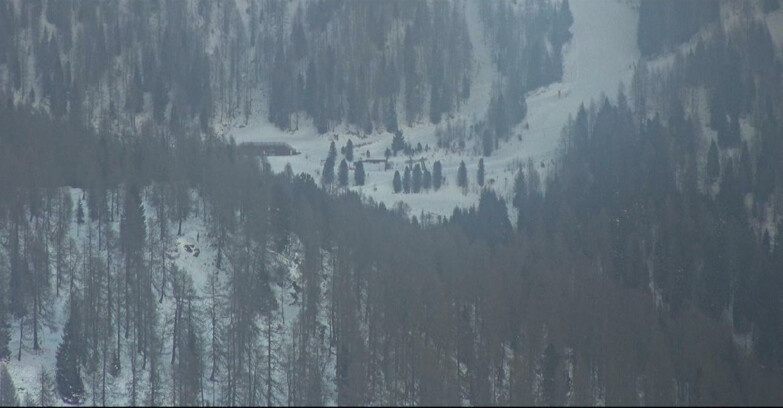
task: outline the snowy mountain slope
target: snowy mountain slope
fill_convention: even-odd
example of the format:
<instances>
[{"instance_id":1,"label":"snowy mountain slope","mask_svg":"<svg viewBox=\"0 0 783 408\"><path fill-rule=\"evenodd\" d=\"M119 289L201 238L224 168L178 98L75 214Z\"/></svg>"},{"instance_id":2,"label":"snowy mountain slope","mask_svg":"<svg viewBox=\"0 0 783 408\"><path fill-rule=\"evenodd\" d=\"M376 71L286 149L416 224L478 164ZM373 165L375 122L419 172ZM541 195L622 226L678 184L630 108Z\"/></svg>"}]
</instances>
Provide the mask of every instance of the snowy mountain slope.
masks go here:
<instances>
[{"instance_id":1,"label":"snowy mountain slope","mask_svg":"<svg viewBox=\"0 0 783 408\"><path fill-rule=\"evenodd\" d=\"M63 330L68 318L68 286L65 282L58 295L54 297L50 313L39 332L40 350L32 350L32 331L29 318L24 320L24 333L20 359L19 319L11 319L11 359L5 363L16 387L18 399L24 401L26 393L36 399L40 389L39 380L42 366L54 382L57 349L62 340ZM182 236L177 236L177 225L168 224L166 261L170 275L174 267L184 271L192 280L197 294L195 300L198 310L208 310L210 298L210 277L215 276L220 291L227 283L228 273L216 269L217 249L210 237L203 213L197 211L182 223ZM298 322L302 303L295 288L303 286L301 276L302 250L295 236L293 242L283 254L268 249L270 270L276 271L271 288L281 307L275 319L272 337L273 349L280 361L285 361L293 339L293 331ZM112 406L131 405L131 340L121 337L121 370L117 377L106 374L106 404ZM162 339L159 396L156 405L171 405L172 385L171 345L173 340L171 330L162 330ZM68 237L74 247L67 262L73 264L82 262L89 237L89 210L85 204L85 223L79 226L74 215L69 226ZM100 366L95 374L82 372L85 394L82 401L84 405L102 405L102 372ZM161 328L170 328L174 318L175 308L171 274L164 294L156 308ZM336 391L332 385L335 369L334 353L330 353L324 378L328 388L325 396L327 405L336 405ZM146 404L144 397L149 391L149 368L137 371L137 404ZM148 234L157 234L158 225L151 201L144 200L145 213L148 221ZM221 401L220 389L211 382L204 386L204 402ZM326 278L322 282L322 304L328 299L331 271L330 265L325 261L324 268ZM286 371L283 362L275 365L275 383L285 384ZM276 405L287 404L287 395L281 384L274 392ZM85 193L80 189L70 187L69 191L74 208ZM114 275L122 268L122 258L114 253L111 267ZM318 322L325 327L328 322L327 307L321 304ZM111 225L116 237L119 233L119 216ZM209 323L204 321L202 335L207 339L210 328ZM70 406L58 397L53 402L58 406ZM159 295L159 279L153 281L155 295ZM260 348L266 350L266 338L262 338ZM96 235L96 225L93 221L93 241ZM259 320L258 327L265 327L265 322ZM322 346L328 348L328 337ZM208 361L205 370L210 368Z\"/></svg>"},{"instance_id":2,"label":"snowy mountain slope","mask_svg":"<svg viewBox=\"0 0 783 408\"><path fill-rule=\"evenodd\" d=\"M561 131L570 116L574 115L582 102L586 105L604 94L613 99L621 82L629 83L633 69L633 64L639 57L635 36L627 34L636 32L637 17L635 12L628 4L614 1L572 2L571 7L574 18L572 29L573 38L564 51L564 76L562 82L553 84L545 88L530 92L527 99L528 113L525 121L530 129L517 128L523 141L511 141L485 161L489 174L499 173L515 160L530 158L547 166L546 160L552 157L558 145Z\"/></svg>"},{"instance_id":3,"label":"snowy mountain slope","mask_svg":"<svg viewBox=\"0 0 783 408\"><path fill-rule=\"evenodd\" d=\"M614 98L620 82L630 82L634 62L639 58L635 37L637 13L628 3L610 0L595 2L573 2L571 6L574 22L572 28L573 38L564 50L564 81L530 92L527 99L528 111L526 120L512 133L522 138L513 137L491 156L484 159L488 184L509 201L516 169L530 158L539 166L539 171L545 170L558 145L561 129L582 103L586 104L604 94ZM390 159L391 169L385 170L382 164L365 166L367 181L365 186L350 188L388 206L403 200L411 209L411 215L429 214L450 215L455 206L469 206L477 203L480 191L475 184L475 176L480 155L472 151L454 152L436 148L435 126L428 123L402 128L406 140L413 146L419 143L430 149L412 158L424 158L428 169L437 159L442 162L446 186L440 190L413 194L393 194L392 181L395 170L403 172L407 158L400 155ZM351 138L354 144L356 157L380 159L391 144L392 134L376 133L363 138L342 127L330 135L318 135L309 119L300 119L298 131L292 132L280 131L266 120L266 108L262 106L246 127L238 119L225 133L234 137L238 143L252 141L285 141L302 154L296 156L268 158L273 171L281 171L288 162L295 173L307 172L318 181L331 140L335 140L337 150ZM468 125L484 118L490 99L492 83L496 75L485 43L477 3L470 2L466 13L472 43L474 48L475 70L470 98L450 120L465 120ZM472 188L464 196L456 185L456 170L464 159Z\"/></svg>"},{"instance_id":4,"label":"snowy mountain slope","mask_svg":"<svg viewBox=\"0 0 783 408\"><path fill-rule=\"evenodd\" d=\"M7 366L16 387L19 398L23 400L26 392L35 398L39 388L39 374L41 367L47 370L53 381L55 377L56 351L62 339L63 329L68 317L68 292L66 284L59 295L55 298L49 322L41 331L40 350L36 351L32 350L30 328L26 327L21 352L21 359L16 358L19 348L19 320L12 320L12 337L10 346L14 352ZM177 237L175 228L170 236L173 242L169 243L169 260L190 274L198 289L205 286L202 282L206 281L206 274L212 271L208 266L214 263L215 252L208 244L201 247L202 254L199 262L183 249L185 243L196 242L197 233L203 236L202 243L206 243L206 230L201 219L197 217L191 217L188 221L183 223L183 237ZM121 371L117 378L107 375L106 400L107 405L130 405L131 364L129 354L130 342L123 338L122 343ZM89 228L96 228L90 225L88 207L84 205L85 223L81 226L76 223L74 216L69 227L69 238L76 247L68 262L80 262L84 257L83 250L89 240ZM94 378L90 373L82 372L82 378L85 389L84 403L89 405L102 404L102 382L100 368ZM157 308L160 322L170 319L173 314L173 304L169 286L166 296ZM148 373L141 370L138 374L138 386L139 403L148 387ZM84 195L82 189L70 188L71 199L75 206ZM168 363L162 365L163 390L166 389L165 379L170 378ZM155 221L149 202L144 202L151 225ZM121 267L121 261L114 258L111 268L114 272ZM111 226L115 234L119 234L119 218ZM57 396L55 403L62 406L69 406ZM163 362L171 355L163 352ZM96 382L94 393L93 378ZM168 391L164 391L164 401Z\"/></svg>"},{"instance_id":5,"label":"snowy mountain slope","mask_svg":"<svg viewBox=\"0 0 783 408\"><path fill-rule=\"evenodd\" d=\"M549 160L557 149L561 128L582 102L587 103L603 94L613 96L619 82L628 82L638 55L634 37L626 34L635 31L635 12L626 4L614 2L598 3L575 2L572 7L575 20L573 28L574 38L565 51L565 74L562 82L530 92L528 99L529 112L525 122L514 131L520 138L513 137L489 158L485 158L488 180L495 180L493 188L509 198L514 171L528 159L534 160L542 172L549 169ZM413 214L450 214L455 205L469 205L477 201L478 189L473 185L466 196L453 184L460 160L468 162L470 178L474 178L478 156L471 152L453 152L435 148L434 126L426 123L403 129L409 142L426 145L432 148L415 158L425 157L429 168L434 160L442 160L448 182L440 191L418 194L398 195L391 192L391 177L395 169L402 171L407 158L400 156L392 159L393 168L388 170L376 165L367 165L369 183L363 187L350 187L389 205L401 200L411 207ZM239 141L262 140L288 142L304 154L292 157L274 157L269 160L277 172L289 161L296 171L308 171L317 179L330 141L338 138L336 145L340 148L350 137L355 142L357 156L381 157L391 141L391 134L376 134L363 139L346 128L330 136L318 136L309 120L301 120L300 130L292 133L282 132L267 122L262 110L251 126L237 127L230 133ZM169 256L172 262L190 275L202 297L206 297L209 277L217 275L214 266L216 251L209 243L205 221L197 214L183 224L183 236L171 235ZM67 314L66 295L61 294L55 301L51 327L44 329L41 352L22 348L22 362L10 361L10 370L21 393L35 390L37 370L42 365L52 372L54 365L54 355ZM282 271L273 288L273 294L282 303L282 325L276 329L274 341L281 349L286 349L301 306L295 295L296 282L301 286L298 246L294 243L286 253L270 253L275 269ZM486 47L477 45L475 78L471 99L454 118L471 122L481 118L485 111L494 77ZM122 375L109 383L109 404L128 404L129 360L124 356ZM475 44L482 44L481 26L475 13L468 13L471 35ZM171 320L174 307L168 295L159 308L162 320ZM70 237L81 243L85 238L85 226L79 232L73 224ZM334 360L327 363L326 385L333 386ZM95 395L90 393L90 379L85 376L88 401L95 402ZM215 389L207 386L205 399L214 401ZM326 402L333 405L335 392L331 387L327 392ZM71 193L75 204L84 193L74 189ZM146 374L142 374L139 395L147 386ZM319 322L326 322L325 307L320 307ZM329 285L326 277L322 283L322 293L328 293ZM10 347L14 352L19 345L18 337L14 337ZM169 367L163 367L163 378L170 378ZM12 335L19 332L18 322L12 329ZM666 62L670 56L664 56L654 62ZM163 347L163 362L170 356ZM331 276L331 269L324 266L325 275ZM750 133L743 122L743 136ZM286 373L276 367L280 379ZM323 256L328 266L329 252ZM281 395L277 401L281 404L285 397ZM469 3L468 7L475 8L477 3ZM783 15L777 12L770 19Z\"/></svg>"}]
</instances>

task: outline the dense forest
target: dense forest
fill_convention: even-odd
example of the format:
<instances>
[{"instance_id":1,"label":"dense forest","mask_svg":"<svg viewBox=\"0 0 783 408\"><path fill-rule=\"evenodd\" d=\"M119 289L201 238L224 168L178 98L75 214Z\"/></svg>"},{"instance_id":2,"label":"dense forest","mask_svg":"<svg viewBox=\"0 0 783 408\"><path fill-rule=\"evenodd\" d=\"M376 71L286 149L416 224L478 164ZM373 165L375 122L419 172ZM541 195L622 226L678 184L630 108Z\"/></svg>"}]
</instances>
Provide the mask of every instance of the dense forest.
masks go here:
<instances>
[{"instance_id":1,"label":"dense forest","mask_svg":"<svg viewBox=\"0 0 783 408\"><path fill-rule=\"evenodd\" d=\"M643 1L639 3L639 21L637 39L640 52L645 56L659 54L689 40L703 28L711 23L718 23L720 10L720 2L712 1L708 2L665 0L661 1Z\"/></svg>"},{"instance_id":2,"label":"dense forest","mask_svg":"<svg viewBox=\"0 0 783 408\"><path fill-rule=\"evenodd\" d=\"M573 126L558 177L543 187L533 165L519 177L514 205L520 213L516 230L508 221L505 202L486 191L477 209L426 225L398 210L364 204L354 193L331 198L307 176L273 175L225 142L189 140L191 165L203 171L179 179L175 165L153 177L143 173L176 161L180 148L160 155L153 138L130 148L106 145L105 151L128 165L113 181L88 181L101 169L99 148L82 156L85 170L74 172L73 183L88 192L74 204L59 177L4 180L3 212L10 276L6 276L5 353L17 358L17 350L8 350L8 322L19 321L24 347L37 347L37 333L51 313L55 294L69 298L68 321L56 376L76 376L79 387L56 387L62 398L80 398L67 390L89 389L93 403L104 402L107 378L127 369L144 393L132 389L130 403L201 404L209 380L216 384L215 401L231 405L270 403L324 404L328 378L322 373L329 356L334 356L336 397L339 404L458 403L589 403L600 397L608 403L636 403L640 391L646 403L772 402L781 400L778 380L732 345L730 331L708 316L721 305L714 292L722 284L716 277L696 272L705 261L732 266L706 251L719 251L738 265L756 265L736 295L735 322L751 319L766 330L763 293L775 294L779 279L761 282L780 256L768 242L729 232L743 227L743 219L716 225L722 202L676 190L671 168L607 178L624 156L589 150L612 138L603 121L623 120L638 137L618 149L649 148L649 169L667 162L669 131L657 120L638 130L628 107L605 104L585 133L586 111L581 111ZM164 263L166 234L173 234L181 216L204 218L218 252L208 291L197 292L188 276ZM273 254L296 248L303 254L299 309L291 351L278 352L284 341L272 332L283 317L271 288L280 277ZM4 123L38 123L39 128L22 142L3 139L4 151L20 152L21 158L39 161L58 147L48 142L64 125L16 110ZM779 333L764 330L757 350L764 360L779 358L774 352ZM636 185L605 205L595 197L613 181ZM699 242L701 228L735 228ZM645 290L650 261L655 269L652 294ZM162 297L172 304L174 317L155 306ZM79 228L78 240L68 239L67 228ZM128 353L131 366L120 364L119 353ZM671 217L689 217L691 207L695 221L685 222ZM287 374L286 383L274 374L279 370ZM73 138L95 137L81 130ZM594 184L579 179L594 174ZM656 300L668 306L663 310L654 307ZM179 193L194 188L199 196ZM758 309L747 302L762 301Z\"/></svg>"},{"instance_id":3,"label":"dense forest","mask_svg":"<svg viewBox=\"0 0 783 408\"><path fill-rule=\"evenodd\" d=\"M467 97L474 68L463 2L305 2L294 8L279 2L252 2L245 16L232 2L0 2L0 146L0 405L47 405L57 403L144 405L648 405L779 404L783 399L783 244L775 238L783 223L783 152L780 138L783 115L782 64L766 24L724 27L710 2L641 2L638 49L647 56L680 46L697 32L706 33L666 65L639 63L628 88L580 107L565 127L551 171L531 160L515 169L512 201L485 187L476 206L456 209L449 218L412 214L403 202L387 207L355 192L318 186L349 183L348 165L332 143L321 180L290 169L275 174L266 159L213 131L219 117L250 113L262 94L269 121L293 131L301 114L324 132L345 121L369 133L377 126L399 135L388 154L409 148L396 126L420 120L438 124L438 143L459 150L474 136L484 157L501 148L525 114L525 92L562 78L562 51L573 20L567 2L532 4L527 9L508 2L481 3L481 14L499 75L485 119L470 125L443 120ZM417 193L442 187L441 162L416 164L394 174L394 192ZM37 357L55 326L55 364L40 367L34 383L20 390L5 365ZM698 28L649 43L647 18L672 22L699 20ZM461 164L454 184L485 186L483 158L475 174ZM208 267L198 275L177 265L200 256ZM349 139L341 154L352 162L355 146ZM354 184L364 184L364 171L356 168Z\"/></svg>"},{"instance_id":4,"label":"dense forest","mask_svg":"<svg viewBox=\"0 0 783 408\"><path fill-rule=\"evenodd\" d=\"M152 123L163 132L173 120L205 132L232 118L248 118L262 105L269 121L282 129L297 130L300 118L310 118L321 134L345 122L371 134L376 127L394 132L400 124L426 120L437 124L443 116L454 112L470 93L474 62L463 2L393 2L314 1L298 4L282 2L252 2L241 12L236 2L161 2L23 1L0 4L0 23L5 31L0 42L0 72L3 76L3 89L17 104L41 107L57 118L67 114L105 133L137 133L142 123ZM571 23L560 11L542 3L526 13L510 13L505 7L485 6L504 19L490 39L500 49L508 48L509 41L523 40L520 55L501 56L495 62L510 84L523 83L523 89L509 89L515 124L525 115L517 106L524 103L524 91L560 78L560 52ZM524 36L519 24L532 28Z\"/></svg>"}]
</instances>

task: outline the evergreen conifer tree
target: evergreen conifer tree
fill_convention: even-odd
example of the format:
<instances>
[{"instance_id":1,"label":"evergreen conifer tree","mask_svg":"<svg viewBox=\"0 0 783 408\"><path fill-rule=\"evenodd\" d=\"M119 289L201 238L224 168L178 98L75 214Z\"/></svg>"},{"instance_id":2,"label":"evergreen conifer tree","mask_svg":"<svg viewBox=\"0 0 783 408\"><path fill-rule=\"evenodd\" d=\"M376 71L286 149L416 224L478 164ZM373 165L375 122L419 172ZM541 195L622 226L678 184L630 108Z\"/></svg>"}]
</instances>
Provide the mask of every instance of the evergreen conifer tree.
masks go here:
<instances>
[{"instance_id":1,"label":"evergreen conifer tree","mask_svg":"<svg viewBox=\"0 0 783 408\"><path fill-rule=\"evenodd\" d=\"M385 122L385 126L387 131L393 133L398 131L398 120L396 111L394 103L386 103Z\"/></svg>"},{"instance_id":2,"label":"evergreen conifer tree","mask_svg":"<svg viewBox=\"0 0 783 408\"><path fill-rule=\"evenodd\" d=\"M421 191L422 181L422 172L420 164L416 164L413 171L412 176L412 189L414 193L418 193Z\"/></svg>"},{"instance_id":3,"label":"evergreen conifer tree","mask_svg":"<svg viewBox=\"0 0 783 408\"><path fill-rule=\"evenodd\" d=\"M441 187L442 181L442 166L440 161L436 161L433 165L432 183L435 190L437 190Z\"/></svg>"},{"instance_id":4,"label":"evergreen conifer tree","mask_svg":"<svg viewBox=\"0 0 783 408\"><path fill-rule=\"evenodd\" d=\"M464 161L461 161L458 171L457 180L457 185L463 189L463 194L467 192L468 183L467 176L467 172L466 167Z\"/></svg>"},{"instance_id":5,"label":"evergreen conifer tree","mask_svg":"<svg viewBox=\"0 0 783 408\"><path fill-rule=\"evenodd\" d=\"M406 166L404 173L403 180L403 190L406 194L411 192L411 172L410 167Z\"/></svg>"},{"instance_id":6,"label":"evergreen conifer tree","mask_svg":"<svg viewBox=\"0 0 783 408\"><path fill-rule=\"evenodd\" d=\"M41 366L37 376L36 386L38 395L37 398L33 399L35 405L43 407L53 405L55 401L55 397L53 383L50 373L42 366Z\"/></svg>"},{"instance_id":7,"label":"evergreen conifer tree","mask_svg":"<svg viewBox=\"0 0 783 408\"><path fill-rule=\"evenodd\" d=\"M76 221L78 225L82 225L84 222L84 211L83 207L82 200L80 199L77 206L76 219Z\"/></svg>"},{"instance_id":8,"label":"evergreen conifer tree","mask_svg":"<svg viewBox=\"0 0 783 408\"><path fill-rule=\"evenodd\" d=\"M326 159L322 173L322 185L331 185L334 181L334 172L335 158L331 154Z\"/></svg>"},{"instance_id":9,"label":"evergreen conifer tree","mask_svg":"<svg viewBox=\"0 0 783 408\"><path fill-rule=\"evenodd\" d=\"M401 179L399 171L395 171L394 177L393 180L393 188L395 193L400 193L402 186Z\"/></svg>"},{"instance_id":10,"label":"evergreen conifer tree","mask_svg":"<svg viewBox=\"0 0 783 408\"><path fill-rule=\"evenodd\" d=\"M706 166L706 173L708 182L711 183L715 182L720 175L720 167L718 150L717 145L714 140L711 143L709 148Z\"/></svg>"},{"instance_id":11,"label":"evergreen conifer tree","mask_svg":"<svg viewBox=\"0 0 783 408\"><path fill-rule=\"evenodd\" d=\"M7 407L20 405L16 392L16 388L5 364L0 365L0 406Z\"/></svg>"},{"instance_id":12,"label":"evergreen conifer tree","mask_svg":"<svg viewBox=\"0 0 783 408\"><path fill-rule=\"evenodd\" d=\"M339 185L344 187L348 185L348 167L347 163L345 159L343 159L340 164L338 172L338 181Z\"/></svg>"},{"instance_id":13,"label":"evergreen conifer tree","mask_svg":"<svg viewBox=\"0 0 783 408\"><path fill-rule=\"evenodd\" d=\"M9 346L10 340L10 329L8 319L5 297L5 289L0 287L0 361L6 361L11 355Z\"/></svg>"},{"instance_id":14,"label":"evergreen conifer tree","mask_svg":"<svg viewBox=\"0 0 783 408\"><path fill-rule=\"evenodd\" d=\"M355 166L354 177L355 181L355 185L360 185L358 186L364 185L365 181L365 172L363 167L363 163L362 161L358 161Z\"/></svg>"},{"instance_id":15,"label":"evergreen conifer tree","mask_svg":"<svg viewBox=\"0 0 783 408\"><path fill-rule=\"evenodd\" d=\"M559 405L556 399L557 389L557 385L556 376L560 357L552 343L551 343L545 348L543 359L543 365L542 392L545 405Z\"/></svg>"},{"instance_id":16,"label":"evergreen conifer tree","mask_svg":"<svg viewBox=\"0 0 783 408\"><path fill-rule=\"evenodd\" d=\"M346 144L345 149L345 157L349 162L353 161L354 153L354 147L352 141L349 139Z\"/></svg>"},{"instance_id":17,"label":"evergreen conifer tree","mask_svg":"<svg viewBox=\"0 0 783 408\"><path fill-rule=\"evenodd\" d=\"M405 142L403 136L402 131L397 131L394 135L391 148L394 155L396 156L397 152L404 149L405 147Z\"/></svg>"},{"instance_id":18,"label":"evergreen conifer tree","mask_svg":"<svg viewBox=\"0 0 783 408\"><path fill-rule=\"evenodd\" d=\"M482 157L479 161L478 165L477 176L477 184L482 187L484 186L484 181L485 171L483 158Z\"/></svg>"},{"instance_id":19,"label":"evergreen conifer tree","mask_svg":"<svg viewBox=\"0 0 783 408\"><path fill-rule=\"evenodd\" d=\"M57 390L59 394L65 402L73 404L79 403L84 392L84 387L80 373L79 354L77 349L79 340L77 323L78 305L76 298L72 296L71 301L70 314L64 329L62 341L57 350L56 355L56 380Z\"/></svg>"},{"instance_id":20,"label":"evergreen conifer tree","mask_svg":"<svg viewBox=\"0 0 783 408\"><path fill-rule=\"evenodd\" d=\"M423 172L422 183L422 187L424 190L428 190L431 188L432 184L432 175L429 170L425 167Z\"/></svg>"}]
</instances>

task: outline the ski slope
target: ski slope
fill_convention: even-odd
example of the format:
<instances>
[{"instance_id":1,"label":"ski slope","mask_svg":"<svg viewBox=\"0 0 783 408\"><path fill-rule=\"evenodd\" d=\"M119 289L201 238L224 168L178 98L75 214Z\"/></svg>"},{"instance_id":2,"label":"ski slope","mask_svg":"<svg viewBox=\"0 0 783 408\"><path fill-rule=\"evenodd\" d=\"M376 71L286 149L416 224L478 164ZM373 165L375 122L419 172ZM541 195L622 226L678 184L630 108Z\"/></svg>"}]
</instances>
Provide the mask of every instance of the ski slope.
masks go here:
<instances>
[{"instance_id":1,"label":"ski slope","mask_svg":"<svg viewBox=\"0 0 783 408\"><path fill-rule=\"evenodd\" d=\"M612 0L590 2L575 1L570 4L574 20L572 41L564 47L564 76L562 81L530 92L527 99L528 113L526 120L514 130L512 138L490 157L484 159L487 183L509 201L516 169L530 159L534 161L543 177L557 148L562 128L582 103L588 104L603 95L615 98L620 82L629 83L635 62L639 56L635 38L638 15L629 3ZM466 207L477 203L480 190L475 184L475 176L480 156L472 151L452 152L436 148L435 125L425 123L401 128L407 141L414 147L417 143L431 147L428 151L415 155L414 159L425 158L429 170L436 159L441 161L446 184L441 190L412 194L395 194L391 188L395 169L403 173L407 157L399 156L390 158L391 169L385 170L382 164L365 166L367 185L349 187L378 202L382 202L388 207L401 200L411 208L411 215L450 215L455 206ZM354 157L381 159L393 136L388 133L375 133L363 138L344 127L324 135L318 135L310 120L300 117L298 130L291 132L279 130L267 121L265 107L261 107L248 124L230 126L226 134L235 138L236 142L286 142L302 154L294 156L268 158L273 171L282 171L288 162L295 173L306 172L318 180L332 139L339 150L350 137L355 147ZM470 99L451 118L455 120L463 119L469 124L484 117L489 103L492 84L497 75L484 42L477 2L468 2L466 12L471 40L474 48L475 70ZM456 185L457 168L464 159L472 185L465 195Z\"/></svg>"}]
</instances>

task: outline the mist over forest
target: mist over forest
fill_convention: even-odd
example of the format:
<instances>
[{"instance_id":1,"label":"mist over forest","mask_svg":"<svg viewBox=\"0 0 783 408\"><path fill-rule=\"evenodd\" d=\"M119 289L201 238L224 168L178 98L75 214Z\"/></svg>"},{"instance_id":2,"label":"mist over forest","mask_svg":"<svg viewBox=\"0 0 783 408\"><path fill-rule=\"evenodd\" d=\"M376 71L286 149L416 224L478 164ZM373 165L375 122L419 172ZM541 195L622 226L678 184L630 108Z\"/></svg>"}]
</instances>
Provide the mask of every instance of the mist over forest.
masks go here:
<instances>
[{"instance_id":1,"label":"mist over forest","mask_svg":"<svg viewBox=\"0 0 783 408\"><path fill-rule=\"evenodd\" d=\"M0 0L0 406L558 405L783 405L783 243L776 236L783 228L783 9L779 0L422 1Z\"/></svg>"}]
</instances>

